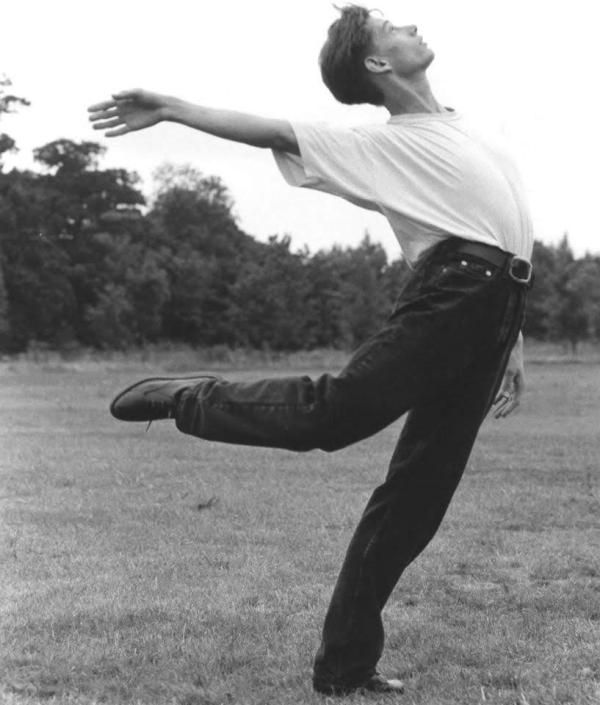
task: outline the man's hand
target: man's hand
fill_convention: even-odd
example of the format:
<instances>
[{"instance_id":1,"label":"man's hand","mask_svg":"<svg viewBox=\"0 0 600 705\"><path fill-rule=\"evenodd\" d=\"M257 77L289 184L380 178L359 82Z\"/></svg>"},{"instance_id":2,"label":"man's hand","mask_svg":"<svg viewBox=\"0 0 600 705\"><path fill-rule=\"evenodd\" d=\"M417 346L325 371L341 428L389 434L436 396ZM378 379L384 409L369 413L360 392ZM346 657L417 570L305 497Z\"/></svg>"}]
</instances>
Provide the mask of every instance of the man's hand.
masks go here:
<instances>
[{"instance_id":1,"label":"man's hand","mask_svg":"<svg viewBox=\"0 0 600 705\"><path fill-rule=\"evenodd\" d=\"M494 401L495 407L493 414L495 418L503 418L510 414L514 409L518 407L525 387L523 351L523 338L521 332L511 353L504 376L499 392Z\"/></svg>"},{"instance_id":2,"label":"man's hand","mask_svg":"<svg viewBox=\"0 0 600 705\"><path fill-rule=\"evenodd\" d=\"M106 137L115 137L152 126L165 119L168 102L168 97L138 89L113 94L112 99L88 107L90 121L94 123L93 128L99 130L107 130Z\"/></svg>"}]
</instances>

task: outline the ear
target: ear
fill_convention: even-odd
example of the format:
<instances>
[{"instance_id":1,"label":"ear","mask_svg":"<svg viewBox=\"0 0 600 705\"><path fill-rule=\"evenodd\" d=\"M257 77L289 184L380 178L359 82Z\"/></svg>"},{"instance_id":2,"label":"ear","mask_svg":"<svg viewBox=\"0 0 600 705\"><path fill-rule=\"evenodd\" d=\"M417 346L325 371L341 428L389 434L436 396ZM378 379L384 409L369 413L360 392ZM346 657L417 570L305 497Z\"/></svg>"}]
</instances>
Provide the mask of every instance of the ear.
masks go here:
<instances>
[{"instance_id":1,"label":"ear","mask_svg":"<svg viewBox=\"0 0 600 705\"><path fill-rule=\"evenodd\" d=\"M387 60L376 56L367 56L364 60L364 64L368 71L378 74L389 72L392 69Z\"/></svg>"}]
</instances>

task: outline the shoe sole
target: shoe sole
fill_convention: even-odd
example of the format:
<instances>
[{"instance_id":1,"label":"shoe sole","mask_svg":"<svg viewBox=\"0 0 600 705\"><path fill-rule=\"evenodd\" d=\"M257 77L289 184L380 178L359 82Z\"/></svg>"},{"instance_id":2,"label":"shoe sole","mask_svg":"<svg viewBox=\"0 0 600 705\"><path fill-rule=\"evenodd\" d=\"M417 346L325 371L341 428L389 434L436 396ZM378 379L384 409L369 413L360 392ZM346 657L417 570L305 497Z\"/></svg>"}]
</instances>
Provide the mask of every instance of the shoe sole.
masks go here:
<instances>
[{"instance_id":1,"label":"shoe sole","mask_svg":"<svg viewBox=\"0 0 600 705\"><path fill-rule=\"evenodd\" d=\"M109 408L111 415L119 421L124 421L125 419L120 418L115 412L115 407L119 400L123 398L127 394L134 389L148 382L160 382L162 381L167 382L175 380L190 380L195 379L199 380L208 379L220 379L216 376L206 375L195 375L191 376L185 376L179 377L175 376L171 377L158 377L146 378L131 385L118 394L112 401Z\"/></svg>"},{"instance_id":2,"label":"shoe sole","mask_svg":"<svg viewBox=\"0 0 600 705\"><path fill-rule=\"evenodd\" d=\"M331 697L343 697L354 694L375 695L379 694L384 695L403 695L405 691L404 684L399 682L399 685L382 686L370 686L366 684L355 686L321 685L313 684L313 690L319 694Z\"/></svg>"}]
</instances>

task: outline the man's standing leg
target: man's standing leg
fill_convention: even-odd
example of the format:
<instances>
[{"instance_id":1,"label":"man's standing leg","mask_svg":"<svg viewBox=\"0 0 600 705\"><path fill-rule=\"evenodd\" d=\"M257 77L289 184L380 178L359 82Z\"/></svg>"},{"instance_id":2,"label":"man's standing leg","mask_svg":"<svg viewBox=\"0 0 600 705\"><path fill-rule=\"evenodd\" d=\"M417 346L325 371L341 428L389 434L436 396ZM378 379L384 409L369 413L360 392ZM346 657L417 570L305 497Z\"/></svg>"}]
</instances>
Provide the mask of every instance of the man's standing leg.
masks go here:
<instances>
[{"instance_id":1,"label":"man's standing leg","mask_svg":"<svg viewBox=\"0 0 600 705\"><path fill-rule=\"evenodd\" d=\"M373 676L383 648L384 634L381 612L403 571L419 555L436 533L462 475L479 428L492 402L518 329L516 323L509 342L500 345L485 358L479 359L442 395L418 406L409 414L390 464L386 480L372 494L348 549L325 619L322 642L314 664L314 686L318 691L334 694L352 690Z\"/></svg>"}]
</instances>

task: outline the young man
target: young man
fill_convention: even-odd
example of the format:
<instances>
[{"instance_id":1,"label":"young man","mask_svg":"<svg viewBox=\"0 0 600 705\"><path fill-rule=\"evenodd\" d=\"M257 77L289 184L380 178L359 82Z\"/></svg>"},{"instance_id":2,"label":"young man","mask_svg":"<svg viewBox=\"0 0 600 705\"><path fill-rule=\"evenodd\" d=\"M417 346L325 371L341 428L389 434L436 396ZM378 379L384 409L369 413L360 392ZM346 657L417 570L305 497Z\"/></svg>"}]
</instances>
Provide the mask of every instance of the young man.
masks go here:
<instances>
[{"instance_id":1,"label":"young man","mask_svg":"<svg viewBox=\"0 0 600 705\"><path fill-rule=\"evenodd\" d=\"M139 90L123 92L89 109L94 126L112 137L145 128L167 119L228 139L274 150L279 168L290 184L324 190L386 215L414 271L385 327L357 351L341 374L230 383L216 378L156 378L139 382L120 393L110 406L114 416L126 422L173 418L179 430L205 439L299 450L320 448L331 452L379 431L403 414L409 412L384 482L373 492L353 537L333 593L314 666L314 688L321 693L344 694L360 688L379 692L402 691L402 683L384 678L375 671L384 643L381 611L404 569L425 547L436 532L462 474L481 422L495 400L497 418L508 414L518 405L523 386L521 323L531 274L532 229L518 174L506 150L478 135L459 114L440 105L432 94L425 72L435 56L413 26L396 26L358 6L347 6L331 27L320 57L323 79L337 99L345 103L370 103L383 106L391 113L388 122L351 129L294 123L198 106Z\"/></svg>"}]
</instances>

